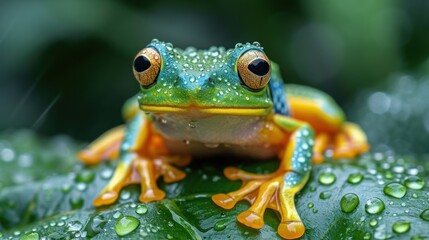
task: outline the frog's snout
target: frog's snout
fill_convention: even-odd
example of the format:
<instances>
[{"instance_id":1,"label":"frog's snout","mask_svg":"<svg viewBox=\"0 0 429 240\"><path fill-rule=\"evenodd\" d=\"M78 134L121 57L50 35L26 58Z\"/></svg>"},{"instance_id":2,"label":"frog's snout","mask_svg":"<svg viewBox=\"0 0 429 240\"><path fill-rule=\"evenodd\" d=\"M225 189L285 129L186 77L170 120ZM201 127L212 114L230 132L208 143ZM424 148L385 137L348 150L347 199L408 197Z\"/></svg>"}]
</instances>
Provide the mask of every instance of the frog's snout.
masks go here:
<instances>
[{"instance_id":1,"label":"frog's snout","mask_svg":"<svg viewBox=\"0 0 429 240\"><path fill-rule=\"evenodd\" d=\"M190 91L188 91L188 96L192 98L193 97L197 97L195 94L199 93L204 90L213 82L211 74L209 73L192 74L190 73L184 72L180 74L179 73L178 81L179 79L179 84L182 89L186 89Z\"/></svg>"}]
</instances>

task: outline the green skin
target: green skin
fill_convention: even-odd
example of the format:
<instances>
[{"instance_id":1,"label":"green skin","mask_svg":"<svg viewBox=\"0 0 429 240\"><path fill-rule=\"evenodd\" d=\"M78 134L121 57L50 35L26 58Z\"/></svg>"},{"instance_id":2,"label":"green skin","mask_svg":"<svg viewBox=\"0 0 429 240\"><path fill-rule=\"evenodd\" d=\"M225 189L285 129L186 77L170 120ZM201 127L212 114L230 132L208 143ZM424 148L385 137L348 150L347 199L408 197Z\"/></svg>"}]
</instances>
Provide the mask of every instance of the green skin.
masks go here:
<instances>
[{"instance_id":1,"label":"green skin","mask_svg":"<svg viewBox=\"0 0 429 240\"><path fill-rule=\"evenodd\" d=\"M237 61L242 54L249 50L264 51L258 44L237 44L235 48L228 50L213 47L208 50L197 50L191 47L184 50L174 48L171 44L155 40L146 47L151 47L157 50L161 57L162 63L161 69L154 84L148 87L142 87L137 97L141 109L147 106L167 106L184 110L179 113L172 111L163 112L159 111L138 113L135 96L125 104L124 113L128 122L124 140L121 146L120 160L125 167L130 167L135 156L133 146L145 126L144 122L152 121L154 127L161 136L165 138L167 146L172 154L202 155L233 154L254 158L271 158L278 155L280 149L293 154L281 156L281 162L279 170L283 175L283 182L280 187L284 197L290 199L305 185L311 169L312 149L314 141L314 134L312 128L306 123L289 117L274 113L274 107L268 86L259 91L251 90L243 84L237 71ZM344 118L343 113L329 96L314 89L290 85L288 92L288 96L296 94L321 103L327 115L340 119ZM286 146L271 146L261 141L259 136L266 127L267 123L271 123L291 136ZM212 109L242 109L265 109L260 115L245 114L235 115L231 113L201 113L200 109ZM271 62L271 76L270 81L276 81L283 84L278 67L275 63ZM283 207L296 213L289 219L282 219L282 221L301 222L292 202L288 201ZM118 170L115 175L121 175Z\"/></svg>"},{"instance_id":2,"label":"green skin","mask_svg":"<svg viewBox=\"0 0 429 240\"><path fill-rule=\"evenodd\" d=\"M141 91L137 98L141 108L146 105L170 106L190 109L184 113L154 113L138 114L128 121L126 137L121 147L122 153L120 158L124 163L129 163L133 157L126 157L131 152L130 148L137 139L144 117L154 122L155 129L165 137L173 153L197 155L215 155L221 153L229 153L254 158L269 158L277 155L280 149L272 146L257 148L265 143L260 142L258 136L268 118L283 130L290 133L295 132L297 136L292 141L300 144L294 144L295 156L302 155L305 160L295 161L295 157L290 160L291 164L284 170L298 172L301 179L305 179L311 168L312 151L310 147L302 151L298 151L303 143L311 147L315 139L311 126L289 117L273 113L273 103L270 97L268 86L260 91L252 91L243 84L237 71L236 62L243 53L249 50L264 51L258 44L237 44L234 49L226 50L222 47L213 47L208 50L197 50L191 47L184 50L175 48L171 44L155 40L147 46L156 49L162 57L162 66L155 83L149 87L141 87ZM293 85L289 85L288 94L304 95L313 100L321 102L327 114L340 118L344 118L343 113L329 96L315 89ZM206 115L194 111L192 107L215 108L263 108L267 111L260 116ZM277 64L271 62L271 81L278 81L283 84ZM131 98L124 106L124 115L129 116L128 112L135 108L135 98ZM218 147L216 149L206 148L204 144ZM297 134L303 131L310 132L305 135ZM189 127L194 122L197 126L193 128ZM292 181L297 184L303 183L299 181ZM196 147L192 145L188 142L195 143ZM226 149L223 144L228 145Z\"/></svg>"}]
</instances>

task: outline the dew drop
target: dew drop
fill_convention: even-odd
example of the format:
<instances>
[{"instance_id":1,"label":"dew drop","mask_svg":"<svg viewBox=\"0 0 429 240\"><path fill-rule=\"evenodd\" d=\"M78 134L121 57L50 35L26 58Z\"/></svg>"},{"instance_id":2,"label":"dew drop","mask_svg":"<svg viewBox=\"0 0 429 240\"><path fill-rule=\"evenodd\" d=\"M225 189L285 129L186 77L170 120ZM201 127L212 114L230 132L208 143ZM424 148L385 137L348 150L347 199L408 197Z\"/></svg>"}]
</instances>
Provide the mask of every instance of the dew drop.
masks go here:
<instances>
[{"instance_id":1,"label":"dew drop","mask_svg":"<svg viewBox=\"0 0 429 240\"><path fill-rule=\"evenodd\" d=\"M369 224L371 227L375 227L378 223L379 222L375 219L371 219L369 223Z\"/></svg>"},{"instance_id":2,"label":"dew drop","mask_svg":"<svg viewBox=\"0 0 429 240\"><path fill-rule=\"evenodd\" d=\"M39 240L39 234L36 232L30 232L25 234L18 239L22 240Z\"/></svg>"},{"instance_id":3,"label":"dew drop","mask_svg":"<svg viewBox=\"0 0 429 240\"><path fill-rule=\"evenodd\" d=\"M76 176L75 180L76 182L85 183L89 183L93 181L95 176L95 173L93 171L89 170L81 170Z\"/></svg>"},{"instance_id":4,"label":"dew drop","mask_svg":"<svg viewBox=\"0 0 429 240\"><path fill-rule=\"evenodd\" d=\"M347 180L347 182L352 184L356 184L360 183L363 179L363 175L360 173L352 173L354 174L350 174Z\"/></svg>"},{"instance_id":5,"label":"dew drop","mask_svg":"<svg viewBox=\"0 0 429 240\"><path fill-rule=\"evenodd\" d=\"M400 233L398 234L404 233L408 231L409 231L410 227L410 223L407 221L402 220L395 222L393 225L393 231L396 233Z\"/></svg>"},{"instance_id":6,"label":"dew drop","mask_svg":"<svg viewBox=\"0 0 429 240\"><path fill-rule=\"evenodd\" d=\"M81 209L84 203L84 199L78 196L74 196L69 199L69 201L70 205L73 210L80 209Z\"/></svg>"},{"instance_id":7,"label":"dew drop","mask_svg":"<svg viewBox=\"0 0 429 240\"><path fill-rule=\"evenodd\" d=\"M140 215L143 215L147 213L148 211L148 209L146 205L139 205L136 209L136 213Z\"/></svg>"},{"instance_id":8,"label":"dew drop","mask_svg":"<svg viewBox=\"0 0 429 240\"><path fill-rule=\"evenodd\" d=\"M376 214L380 213L384 210L385 206L384 202L378 198L370 198L366 203L365 207L365 211L370 214Z\"/></svg>"},{"instance_id":9,"label":"dew drop","mask_svg":"<svg viewBox=\"0 0 429 240\"><path fill-rule=\"evenodd\" d=\"M407 178L404 183L408 188L418 190L422 189L424 187L425 183L422 179L416 176L411 176Z\"/></svg>"},{"instance_id":10,"label":"dew drop","mask_svg":"<svg viewBox=\"0 0 429 240\"><path fill-rule=\"evenodd\" d=\"M372 236L371 235L370 233L365 233L364 237L362 238L365 240L370 240Z\"/></svg>"},{"instance_id":11,"label":"dew drop","mask_svg":"<svg viewBox=\"0 0 429 240\"><path fill-rule=\"evenodd\" d=\"M106 168L102 170L101 174L101 178L105 179L109 179L112 175L113 173L112 169L108 168Z\"/></svg>"},{"instance_id":12,"label":"dew drop","mask_svg":"<svg viewBox=\"0 0 429 240\"><path fill-rule=\"evenodd\" d=\"M189 121L188 123L188 127L192 128L196 128L196 121Z\"/></svg>"},{"instance_id":13,"label":"dew drop","mask_svg":"<svg viewBox=\"0 0 429 240\"><path fill-rule=\"evenodd\" d=\"M400 198L404 197L407 192L407 191L406 187L399 183L390 183L384 187L384 193L389 196L400 199Z\"/></svg>"},{"instance_id":14,"label":"dew drop","mask_svg":"<svg viewBox=\"0 0 429 240\"><path fill-rule=\"evenodd\" d=\"M70 223L66 226L68 226L67 231L72 232L80 231L81 230L83 226L80 222L76 221Z\"/></svg>"},{"instance_id":15,"label":"dew drop","mask_svg":"<svg viewBox=\"0 0 429 240\"><path fill-rule=\"evenodd\" d=\"M214 230L219 231L221 231L225 229L227 225L227 219L223 219L225 220L221 220L216 223L214 227Z\"/></svg>"},{"instance_id":16,"label":"dew drop","mask_svg":"<svg viewBox=\"0 0 429 240\"><path fill-rule=\"evenodd\" d=\"M429 209L424 210L420 215L420 218L426 221L429 221Z\"/></svg>"},{"instance_id":17,"label":"dew drop","mask_svg":"<svg viewBox=\"0 0 429 240\"><path fill-rule=\"evenodd\" d=\"M173 236L169 234L167 234L166 238L169 239L173 239Z\"/></svg>"},{"instance_id":18,"label":"dew drop","mask_svg":"<svg viewBox=\"0 0 429 240\"><path fill-rule=\"evenodd\" d=\"M346 213L349 213L355 210L359 203L359 199L357 195L353 193L347 193L341 198L340 203L341 210Z\"/></svg>"},{"instance_id":19,"label":"dew drop","mask_svg":"<svg viewBox=\"0 0 429 240\"><path fill-rule=\"evenodd\" d=\"M335 182L336 178L336 176L331 172L324 172L326 173L321 173L318 180L321 184L325 185L329 185Z\"/></svg>"},{"instance_id":20,"label":"dew drop","mask_svg":"<svg viewBox=\"0 0 429 240\"><path fill-rule=\"evenodd\" d=\"M308 208L313 208L314 204L310 202L309 204L308 202L308 206L307 204Z\"/></svg>"},{"instance_id":21,"label":"dew drop","mask_svg":"<svg viewBox=\"0 0 429 240\"><path fill-rule=\"evenodd\" d=\"M89 237L93 237L95 236L103 230L105 225L106 225L107 221L102 215L98 215L91 219L90 220L85 229L86 230Z\"/></svg>"},{"instance_id":22,"label":"dew drop","mask_svg":"<svg viewBox=\"0 0 429 240\"><path fill-rule=\"evenodd\" d=\"M321 200L322 199L325 200L330 198L332 194L330 194L332 193L328 191L324 191L322 192L321 192L319 196Z\"/></svg>"},{"instance_id":23,"label":"dew drop","mask_svg":"<svg viewBox=\"0 0 429 240\"><path fill-rule=\"evenodd\" d=\"M139 225L140 223L138 219L132 216L124 216L118 220L115 226L115 231L118 236L124 236L130 233L136 229Z\"/></svg>"}]
</instances>

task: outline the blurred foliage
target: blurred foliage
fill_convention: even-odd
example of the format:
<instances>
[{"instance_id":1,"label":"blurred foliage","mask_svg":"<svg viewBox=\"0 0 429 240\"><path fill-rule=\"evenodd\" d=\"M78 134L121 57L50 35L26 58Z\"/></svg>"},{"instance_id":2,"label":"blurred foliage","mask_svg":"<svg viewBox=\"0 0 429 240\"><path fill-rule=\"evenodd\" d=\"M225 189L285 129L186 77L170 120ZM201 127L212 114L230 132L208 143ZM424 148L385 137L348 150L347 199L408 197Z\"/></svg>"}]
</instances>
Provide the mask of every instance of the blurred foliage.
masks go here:
<instances>
[{"instance_id":1,"label":"blurred foliage","mask_svg":"<svg viewBox=\"0 0 429 240\"><path fill-rule=\"evenodd\" d=\"M110 1L106 0L42 1L0 1L0 129L13 128L31 128L48 135L64 133L83 140L91 140L108 128L121 124L120 109L123 102L138 91L138 86L132 75L131 62L135 54L153 38L171 42L178 47L193 46L206 49L212 45L231 47L237 42L259 41L271 59L280 64L285 81L315 86L331 94L341 104L350 101L362 89L385 86L390 73L402 70L420 70L429 53L429 20L428 16L429 2L421 0L374 1L370 0L354 1L331 0L325 1L229 1L223 0L214 2L198 1Z\"/></svg>"},{"instance_id":2,"label":"blurred foliage","mask_svg":"<svg viewBox=\"0 0 429 240\"><path fill-rule=\"evenodd\" d=\"M418 155L429 154L428 148L429 144L429 102L428 98L429 90L429 71L425 74L420 76L407 74L393 74L388 79L387 83L388 87L362 91L351 106L349 115L360 124L367 134L373 151L383 152L389 152L397 154Z\"/></svg>"}]
</instances>

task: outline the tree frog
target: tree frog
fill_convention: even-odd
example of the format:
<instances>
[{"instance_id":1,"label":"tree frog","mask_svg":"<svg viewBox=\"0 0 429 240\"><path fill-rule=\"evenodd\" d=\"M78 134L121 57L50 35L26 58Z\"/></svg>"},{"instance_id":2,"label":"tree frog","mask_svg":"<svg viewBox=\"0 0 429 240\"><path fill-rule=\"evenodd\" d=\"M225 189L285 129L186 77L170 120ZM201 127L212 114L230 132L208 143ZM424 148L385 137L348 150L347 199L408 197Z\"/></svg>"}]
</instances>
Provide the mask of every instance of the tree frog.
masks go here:
<instances>
[{"instance_id":1,"label":"tree frog","mask_svg":"<svg viewBox=\"0 0 429 240\"><path fill-rule=\"evenodd\" d=\"M212 47L207 50L198 50L192 47L184 49L174 48L172 44L154 40L136 55L133 62L133 72L140 86L140 93L126 102L122 112L127 123L107 132L78 154L78 158L88 164L98 163L104 159L120 159L117 167L110 181L93 202L95 206L110 205L116 201L122 188L130 184L141 184L140 202L149 202L163 199L166 193L157 186L156 180L160 177L169 184L185 178L186 174L179 168L188 164L192 156L237 155L245 159L279 159L280 165L275 172L267 174L253 174L231 166L223 170L227 179L243 181L242 187L233 192L212 195L213 202L224 209L232 209L238 201L247 200L251 204L250 208L238 215L237 220L250 228L259 229L264 226L264 211L268 208L278 211L281 217L277 233L282 237L288 239L298 238L304 234L305 228L295 207L294 197L303 187L309 178L312 164L324 161L325 151L329 150L333 158L353 157L367 151L369 147L364 133L358 125L345 121L344 113L327 94L309 87L283 83L278 65L270 61L259 43L237 44L234 48L227 50L222 47Z\"/></svg>"}]
</instances>

